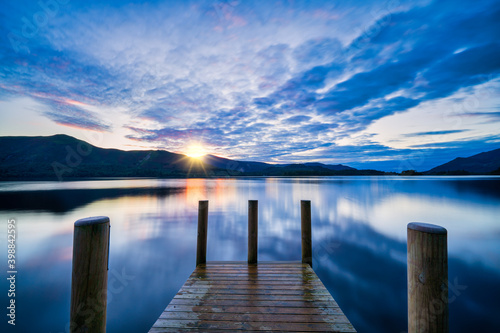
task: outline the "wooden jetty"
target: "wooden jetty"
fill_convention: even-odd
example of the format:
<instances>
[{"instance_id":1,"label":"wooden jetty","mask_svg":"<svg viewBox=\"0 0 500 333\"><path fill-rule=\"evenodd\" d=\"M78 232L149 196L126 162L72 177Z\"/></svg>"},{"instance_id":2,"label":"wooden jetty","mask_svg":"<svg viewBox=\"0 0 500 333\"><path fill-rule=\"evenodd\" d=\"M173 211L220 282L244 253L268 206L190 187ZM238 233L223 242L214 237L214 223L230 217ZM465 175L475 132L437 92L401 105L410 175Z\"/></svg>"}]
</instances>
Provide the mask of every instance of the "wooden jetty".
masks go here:
<instances>
[{"instance_id":1,"label":"wooden jetty","mask_svg":"<svg viewBox=\"0 0 500 333\"><path fill-rule=\"evenodd\" d=\"M181 332L194 331L199 332L228 330L232 332L237 331L327 332L356 332L340 308L309 265L298 262L264 262L250 265L246 262L208 262L197 267L187 281L160 316L149 332Z\"/></svg>"},{"instance_id":2,"label":"wooden jetty","mask_svg":"<svg viewBox=\"0 0 500 333\"><path fill-rule=\"evenodd\" d=\"M197 267L149 331L150 333L167 332L206 332L225 331L236 332L241 331L254 332L271 331L294 332L356 332L336 302L312 269L310 201L302 201L302 262L257 262L257 201L249 201L249 249L248 262L206 262L208 201L200 201L199 208L197 258Z\"/></svg>"},{"instance_id":3,"label":"wooden jetty","mask_svg":"<svg viewBox=\"0 0 500 333\"><path fill-rule=\"evenodd\" d=\"M258 202L251 200L249 204L248 231L248 262L206 262L208 201L200 201L199 205L196 268L190 277L152 327L149 332L192 332L239 331L253 332L272 331L301 332L356 332L337 304L312 269L311 222L310 201L301 201L302 262L257 262ZM437 225L422 223L409 223L408 228L408 332L448 333L448 287L447 230ZM107 277L110 235L110 219L104 215L76 220L74 227L70 328L70 333L106 333Z\"/></svg>"}]
</instances>

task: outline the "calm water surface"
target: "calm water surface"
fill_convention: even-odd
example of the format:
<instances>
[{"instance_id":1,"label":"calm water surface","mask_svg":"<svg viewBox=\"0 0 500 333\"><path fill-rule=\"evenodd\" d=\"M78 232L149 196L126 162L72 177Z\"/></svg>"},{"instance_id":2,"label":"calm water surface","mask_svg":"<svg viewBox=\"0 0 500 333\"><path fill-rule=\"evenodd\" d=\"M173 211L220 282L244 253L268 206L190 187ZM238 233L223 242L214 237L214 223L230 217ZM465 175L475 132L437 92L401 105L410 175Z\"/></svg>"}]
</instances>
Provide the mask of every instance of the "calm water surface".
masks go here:
<instances>
[{"instance_id":1,"label":"calm water surface","mask_svg":"<svg viewBox=\"0 0 500 333\"><path fill-rule=\"evenodd\" d=\"M6 273L6 241L7 219L15 218L18 224L17 259L18 274L16 299L17 313L15 329L8 324L4 313L1 325L1 332L68 332L69 316L73 222L83 217L105 215L111 218L111 238L108 305L108 332L147 332L195 267L195 256L198 200L210 200L207 260L247 260L247 199L259 199L259 260L300 260L300 200L311 200L313 224L313 264L316 272L359 332L405 332L407 327L406 268L406 226L408 222L419 221L438 224L448 228L451 332L498 332L500 318L500 177L322 177L318 178L256 178L244 179L110 180L67 182L0 182L1 247L2 275ZM3 277L0 285L3 303L7 307L7 281Z\"/></svg>"}]
</instances>

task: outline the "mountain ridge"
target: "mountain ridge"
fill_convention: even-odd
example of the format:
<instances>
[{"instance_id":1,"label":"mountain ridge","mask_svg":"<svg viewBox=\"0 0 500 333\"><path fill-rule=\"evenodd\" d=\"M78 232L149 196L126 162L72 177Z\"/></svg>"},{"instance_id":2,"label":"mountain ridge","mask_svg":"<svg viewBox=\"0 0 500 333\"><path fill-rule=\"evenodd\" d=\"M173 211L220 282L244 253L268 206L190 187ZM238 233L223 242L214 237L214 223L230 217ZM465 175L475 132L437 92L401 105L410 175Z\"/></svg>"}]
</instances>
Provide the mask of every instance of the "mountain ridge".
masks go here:
<instances>
[{"instance_id":1,"label":"mountain ridge","mask_svg":"<svg viewBox=\"0 0 500 333\"><path fill-rule=\"evenodd\" d=\"M113 148L101 148L68 135L58 134L50 136L0 136L0 179L63 179L109 177L139 177L190 178L246 176L323 176L346 175L373 175L396 174L375 170L360 170L341 164L326 164L315 162L288 164L273 164L262 162L234 160L213 155L207 155L200 159L189 158L185 155L164 150L137 150L125 151ZM460 157L431 169L423 173L413 173L409 170L403 171L402 175L422 174L437 175L483 174L500 174L500 149L488 151L465 158Z\"/></svg>"},{"instance_id":2,"label":"mountain ridge","mask_svg":"<svg viewBox=\"0 0 500 333\"><path fill-rule=\"evenodd\" d=\"M66 177L72 178L91 177L127 177L132 176L143 177L159 176L157 177L181 176L189 172L196 176L202 176L203 166L198 163L191 164L184 155L158 150L140 150L126 151L110 148L101 148L70 136L58 134L53 136L15 137L0 137L0 178L36 177L43 178L57 178L61 180Z\"/></svg>"},{"instance_id":3,"label":"mountain ridge","mask_svg":"<svg viewBox=\"0 0 500 333\"><path fill-rule=\"evenodd\" d=\"M446 163L442 164L427 171L425 174L481 174L496 173L500 172L500 148L493 150L480 153L467 157L458 157Z\"/></svg>"},{"instance_id":4,"label":"mountain ridge","mask_svg":"<svg viewBox=\"0 0 500 333\"><path fill-rule=\"evenodd\" d=\"M365 174L364 171L341 165L329 165L318 163L294 164L272 164L261 162L231 160L213 155L207 155L202 159L193 159L181 154L169 152L165 150L137 150L125 151L113 148L100 148L89 143L64 134L58 134L50 136L8 136L0 137L0 179L30 179L34 178L63 180L67 178L118 177L214 177L237 176L263 176L272 175L277 176L310 175L336 175L348 170L352 174Z\"/></svg>"}]
</instances>

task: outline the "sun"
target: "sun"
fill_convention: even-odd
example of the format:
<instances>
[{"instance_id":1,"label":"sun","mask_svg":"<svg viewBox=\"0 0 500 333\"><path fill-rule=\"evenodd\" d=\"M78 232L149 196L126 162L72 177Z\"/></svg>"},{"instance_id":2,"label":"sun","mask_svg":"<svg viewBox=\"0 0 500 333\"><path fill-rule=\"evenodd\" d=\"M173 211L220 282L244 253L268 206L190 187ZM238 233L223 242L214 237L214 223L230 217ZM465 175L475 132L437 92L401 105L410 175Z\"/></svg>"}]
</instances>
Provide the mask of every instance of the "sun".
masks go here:
<instances>
[{"instance_id":1,"label":"sun","mask_svg":"<svg viewBox=\"0 0 500 333\"><path fill-rule=\"evenodd\" d=\"M185 154L190 157L198 159L206 155L206 153L205 149L201 144L197 143L193 143L188 146L186 151Z\"/></svg>"}]
</instances>

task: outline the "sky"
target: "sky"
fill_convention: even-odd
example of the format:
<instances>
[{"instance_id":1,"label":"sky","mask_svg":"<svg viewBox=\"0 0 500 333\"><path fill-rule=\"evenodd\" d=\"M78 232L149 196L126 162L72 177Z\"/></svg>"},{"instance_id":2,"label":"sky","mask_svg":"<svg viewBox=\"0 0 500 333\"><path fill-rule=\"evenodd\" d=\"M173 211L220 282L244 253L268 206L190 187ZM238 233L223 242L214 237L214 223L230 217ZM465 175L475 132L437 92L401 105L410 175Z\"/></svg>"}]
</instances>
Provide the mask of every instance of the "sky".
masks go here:
<instances>
[{"instance_id":1,"label":"sky","mask_svg":"<svg viewBox=\"0 0 500 333\"><path fill-rule=\"evenodd\" d=\"M0 8L0 136L68 134L101 147L127 150L162 149L174 152L187 152L192 145L202 146L205 152L234 159L278 163L318 162L389 171L415 170L424 171L460 156L465 157L500 147L500 3L496 0L440 1L293 1L109 1L43 0L38 1L5 1Z\"/></svg>"}]
</instances>

